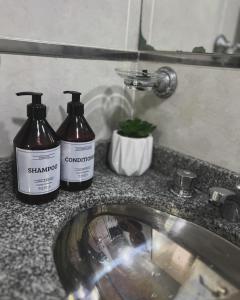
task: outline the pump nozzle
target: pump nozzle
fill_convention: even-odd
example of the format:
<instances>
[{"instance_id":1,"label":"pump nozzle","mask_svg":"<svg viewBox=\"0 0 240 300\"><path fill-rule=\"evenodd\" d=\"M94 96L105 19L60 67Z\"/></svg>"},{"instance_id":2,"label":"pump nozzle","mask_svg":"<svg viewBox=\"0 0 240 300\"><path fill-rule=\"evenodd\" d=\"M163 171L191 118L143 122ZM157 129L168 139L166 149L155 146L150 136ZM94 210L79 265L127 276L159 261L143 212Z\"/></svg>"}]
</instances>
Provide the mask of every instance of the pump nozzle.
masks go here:
<instances>
[{"instance_id":1,"label":"pump nozzle","mask_svg":"<svg viewBox=\"0 0 240 300\"><path fill-rule=\"evenodd\" d=\"M67 94L71 94L72 96L72 101L75 102L80 102L80 99L81 93L76 91L65 91L62 93Z\"/></svg>"},{"instance_id":2,"label":"pump nozzle","mask_svg":"<svg viewBox=\"0 0 240 300\"><path fill-rule=\"evenodd\" d=\"M80 99L81 93L76 91L65 91L62 93L67 94L71 94L72 96L72 102L69 102L67 106L67 111L69 114L80 115L84 113L84 106L80 101Z\"/></svg>"},{"instance_id":3,"label":"pump nozzle","mask_svg":"<svg viewBox=\"0 0 240 300\"><path fill-rule=\"evenodd\" d=\"M32 103L28 104L27 107L27 116L29 117L33 117L39 119L45 118L46 116L46 107L45 105L41 103L41 96L44 94L35 92L31 92L25 91L27 92L19 92L15 94L18 96L23 96L28 95L32 96Z\"/></svg>"},{"instance_id":4,"label":"pump nozzle","mask_svg":"<svg viewBox=\"0 0 240 300\"><path fill-rule=\"evenodd\" d=\"M32 92L19 92L15 94L18 96L31 95L32 97L32 104L41 104L41 96L43 95L42 93Z\"/></svg>"}]
</instances>

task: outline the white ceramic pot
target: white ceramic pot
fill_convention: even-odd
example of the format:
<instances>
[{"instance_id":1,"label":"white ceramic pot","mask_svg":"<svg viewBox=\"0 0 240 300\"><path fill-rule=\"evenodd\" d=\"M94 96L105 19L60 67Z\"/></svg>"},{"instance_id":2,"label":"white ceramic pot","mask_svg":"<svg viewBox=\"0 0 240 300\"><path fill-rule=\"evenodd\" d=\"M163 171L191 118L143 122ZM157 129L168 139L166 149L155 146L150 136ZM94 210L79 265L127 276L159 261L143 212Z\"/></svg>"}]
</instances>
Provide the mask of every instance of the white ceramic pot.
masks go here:
<instances>
[{"instance_id":1,"label":"white ceramic pot","mask_svg":"<svg viewBox=\"0 0 240 300\"><path fill-rule=\"evenodd\" d=\"M118 134L117 129L113 133L108 157L111 168L117 173L122 175L133 176L137 176L141 175L150 167L152 159L153 139L152 134L145 138L131 138L122 136Z\"/></svg>"}]
</instances>

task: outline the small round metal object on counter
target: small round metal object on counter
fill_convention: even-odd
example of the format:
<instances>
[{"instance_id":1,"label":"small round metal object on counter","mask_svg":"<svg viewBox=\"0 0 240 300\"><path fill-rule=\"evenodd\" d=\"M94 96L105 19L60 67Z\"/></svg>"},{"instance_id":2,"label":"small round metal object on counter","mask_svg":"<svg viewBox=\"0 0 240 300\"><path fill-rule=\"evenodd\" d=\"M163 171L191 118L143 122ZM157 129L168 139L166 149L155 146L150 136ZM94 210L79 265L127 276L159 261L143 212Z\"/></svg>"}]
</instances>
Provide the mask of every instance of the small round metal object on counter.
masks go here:
<instances>
[{"instance_id":1,"label":"small round metal object on counter","mask_svg":"<svg viewBox=\"0 0 240 300\"><path fill-rule=\"evenodd\" d=\"M232 191L228 189L219 187L211 187L209 190L209 202L214 205L216 206L220 206L224 204L225 201L228 196L232 196L236 194Z\"/></svg>"},{"instance_id":2,"label":"small round metal object on counter","mask_svg":"<svg viewBox=\"0 0 240 300\"><path fill-rule=\"evenodd\" d=\"M174 177L174 181L173 184L170 189L173 194L183 198L190 198L193 196L194 190L194 182L197 177L197 176L195 173L188 170L178 169Z\"/></svg>"}]
</instances>

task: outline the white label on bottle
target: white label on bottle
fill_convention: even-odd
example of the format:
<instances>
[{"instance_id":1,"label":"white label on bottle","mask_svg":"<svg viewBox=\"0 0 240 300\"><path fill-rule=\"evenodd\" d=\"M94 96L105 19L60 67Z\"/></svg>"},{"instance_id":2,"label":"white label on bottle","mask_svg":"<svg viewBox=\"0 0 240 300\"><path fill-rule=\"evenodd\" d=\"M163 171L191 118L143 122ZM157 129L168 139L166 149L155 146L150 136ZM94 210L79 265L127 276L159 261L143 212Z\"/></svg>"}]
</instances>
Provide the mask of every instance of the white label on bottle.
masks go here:
<instances>
[{"instance_id":1,"label":"white label on bottle","mask_svg":"<svg viewBox=\"0 0 240 300\"><path fill-rule=\"evenodd\" d=\"M19 192L31 195L37 195L46 194L54 191L59 188L60 182L60 145L58 147L46 150L28 150L17 148L16 149L17 174L18 182L18 190Z\"/></svg>"},{"instance_id":2,"label":"white label on bottle","mask_svg":"<svg viewBox=\"0 0 240 300\"><path fill-rule=\"evenodd\" d=\"M95 140L88 142L71 142L61 141L61 180L69 182L81 182L89 180L93 177L94 167L94 160L95 144Z\"/></svg>"}]
</instances>

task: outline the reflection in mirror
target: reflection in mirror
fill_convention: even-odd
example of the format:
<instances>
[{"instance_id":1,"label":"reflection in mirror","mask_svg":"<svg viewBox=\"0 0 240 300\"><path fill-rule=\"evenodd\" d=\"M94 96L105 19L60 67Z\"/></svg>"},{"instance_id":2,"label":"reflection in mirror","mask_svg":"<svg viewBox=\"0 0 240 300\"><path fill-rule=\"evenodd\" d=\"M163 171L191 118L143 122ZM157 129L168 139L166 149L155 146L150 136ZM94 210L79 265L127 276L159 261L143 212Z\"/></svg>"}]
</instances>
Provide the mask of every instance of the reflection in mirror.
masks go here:
<instances>
[{"instance_id":1,"label":"reflection in mirror","mask_svg":"<svg viewBox=\"0 0 240 300\"><path fill-rule=\"evenodd\" d=\"M142 0L141 33L140 31L139 48L143 50L178 51L201 53L214 53L212 52L234 54L240 53L240 0L158 0Z\"/></svg>"}]
</instances>

